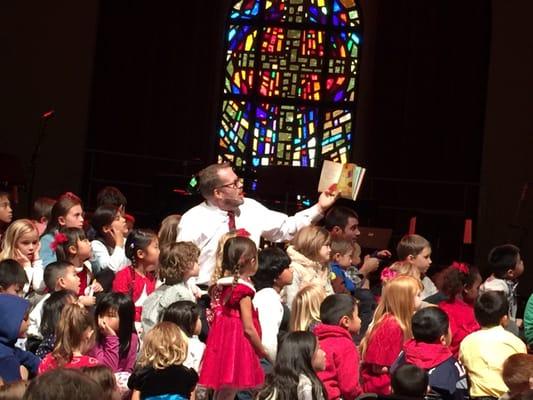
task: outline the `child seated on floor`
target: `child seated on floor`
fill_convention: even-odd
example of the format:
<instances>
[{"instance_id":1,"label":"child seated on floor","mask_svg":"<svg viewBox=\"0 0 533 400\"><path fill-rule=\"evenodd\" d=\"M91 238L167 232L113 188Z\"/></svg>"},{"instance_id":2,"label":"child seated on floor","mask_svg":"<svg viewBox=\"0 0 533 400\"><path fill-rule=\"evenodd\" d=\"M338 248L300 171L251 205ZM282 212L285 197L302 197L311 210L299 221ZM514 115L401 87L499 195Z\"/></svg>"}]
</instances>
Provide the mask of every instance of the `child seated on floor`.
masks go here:
<instances>
[{"instance_id":1,"label":"child seated on floor","mask_svg":"<svg viewBox=\"0 0 533 400\"><path fill-rule=\"evenodd\" d=\"M361 323L358 313L356 300L352 296L345 294L336 294L326 297L320 308L320 318L322 323L315 327L314 332L319 341L320 347L326 354L326 366L324 370L317 373L326 388L328 399L342 399L346 400L355 399L362 391L359 381L359 356L357 348L351 336L359 332Z\"/></svg>"},{"instance_id":2,"label":"child seated on floor","mask_svg":"<svg viewBox=\"0 0 533 400\"><path fill-rule=\"evenodd\" d=\"M423 369L411 364L404 364L396 369L392 375L391 384L392 394L396 397L415 399L420 399L424 398L427 392L428 384L429 380L427 372Z\"/></svg>"},{"instance_id":3,"label":"child seated on floor","mask_svg":"<svg viewBox=\"0 0 533 400\"><path fill-rule=\"evenodd\" d=\"M414 365L427 371L429 378L429 385L432 393L445 400L464 399L467 395L467 382L464 370L452 353L448 346L449 340L449 321L446 313L438 307L430 306L417 311L412 318L412 330L414 338L404 344L402 352L391 369L393 373L396 368L406 363Z\"/></svg>"},{"instance_id":4,"label":"child seated on floor","mask_svg":"<svg viewBox=\"0 0 533 400\"><path fill-rule=\"evenodd\" d=\"M526 345L517 337L504 329L508 319L508 300L501 291L488 291L480 296L475 303L474 309L476 318L482 329L467 336L460 345L459 358L466 369L470 383L470 397L489 397L498 398L508 391L502 377L502 367L505 360L510 356L517 353L526 353Z\"/></svg>"},{"instance_id":5,"label":"child seated on floor","mask_svg":"<svg viewBox=\"0 0 533 400\"><path fill-rule=\"evenodd\" d=\"M502 399L513 399L530 390L533 390L533 354L523 354L519 353L511 356L504 362L502 374L503 379L509 390L508 392L502 396Z\"/></svg>"}]
</instances>

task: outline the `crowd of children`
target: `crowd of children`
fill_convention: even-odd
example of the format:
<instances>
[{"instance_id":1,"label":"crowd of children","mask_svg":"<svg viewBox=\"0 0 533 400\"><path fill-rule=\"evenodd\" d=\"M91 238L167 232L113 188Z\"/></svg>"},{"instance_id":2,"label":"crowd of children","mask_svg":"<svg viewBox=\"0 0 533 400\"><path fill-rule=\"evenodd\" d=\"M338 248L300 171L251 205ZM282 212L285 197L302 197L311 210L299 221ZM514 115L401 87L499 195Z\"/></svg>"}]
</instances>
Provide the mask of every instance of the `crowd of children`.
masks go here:
<instances>
[{"instance_id":1,"label":"crowd of children","mask_svg":"<svg viewBox=\"0 0 533 400\"><path fill-rule=\"evenodd\" d=\"M198 274L201 249L191 242L178 241L180 215L166 217L158 232L127 226L126 199L117 188L107 187L98 194L96 211L86 221L82 201L72 193L36 200L32 219L14 219L8 194L0 191L0 399L170 399L351 400L368 396L451 400L532 399L533 387L533 339L533 296L528 300L523 319L519 311L516 288L524 267L518 247L506 244L493 248L481 269L457 261L440 267L430 278L431 244L420 235L405 235L396 246L397 262L387 249L362 257L358 241L358 215L351 209L334 205L320 225L301 226L289 242L260 249L245 229L232 229L217 242L216 263L207 291L193 283Z\"/></svg>"}]
</instances>

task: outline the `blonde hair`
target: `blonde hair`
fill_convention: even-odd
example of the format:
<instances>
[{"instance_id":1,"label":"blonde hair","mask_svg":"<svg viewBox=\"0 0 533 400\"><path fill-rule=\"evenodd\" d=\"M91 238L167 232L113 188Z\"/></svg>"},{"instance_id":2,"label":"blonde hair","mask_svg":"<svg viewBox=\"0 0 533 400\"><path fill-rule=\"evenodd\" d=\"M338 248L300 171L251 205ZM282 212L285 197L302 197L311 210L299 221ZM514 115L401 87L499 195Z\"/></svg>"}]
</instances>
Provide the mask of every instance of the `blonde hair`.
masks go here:
<instances>
[{"instance_id":1,"label":"blonde hair","mask_svg":"<svg viewBox=\"0 0 533 400\"><path fill-rule=\"evenodd\" d=\"M414 278L419 280L420 278L420 272L418 268L417 268L412 264L406 261L397 261L392 264L389 268L391 270L396 272L397 276L410 276Z\"/></svg>"},{"instance_id":2,"label":"blonde hair","mask_svg":"<svg viewBox=\"0 0 533 400\"><path fill-rule=\"evenodd\" d=\"M177 214L172 214L163 219L158 235L160 246L165 246L163 245L169 244L176 241L179 230L178 227L181 219L181 215Z\"/></svg>"},{"instance_id":3,"label":"blonde hair","mask_svg":"<svg viewBox=\"0 0 533 400\"><path fill-rule=\"evenodd\" d=\"M36 226L33 222L28 219L19 219L10 224L5 232L2 243L2 250L0 254L0 260L8 259L9 258L16 259L16 255L15 252L16 248L16 244L20 239L24 235L34 231L37 236L37 241L39 238L39 234Z\"/></svg>"},{"instance_id":4,"label":"blonde hair","mask_svg":"<svg viewBox=\"0 0 533 400\"><path fill-rule=\"evenodd\" d=\"M78 303L71 303L65 305L61 314L56 330L56 341L52 355L56 361L57 365L60 367L70 362L74 352L82 350L85 332L89 329L94 330L94 321L91 313Z\"/></svg>"},{"instance_id":5,"label":"blonde hair","mask_svg":"<svg viewBox=\"0 0 533 400\"><path fill-rule=\"evenodd\" d=\"M159 277L168 285L172 285L183 282L186 273L190 270L198 260L200 252L199 248L193 242L174 242L161 247L159 259L160 264L159 271Z\"/></svg>"},{"instance_id":6,"label":"blonde hair","mask_svg":"<svg viewBox=\"0 0 533 400\"><path fill-rule=\"evenodd\" d=\"M304 286L298 291L293 300L290 321L290 331L306 331L309 327L311 323L320 321L320 306L326 295L325 289L321 285L315 284L309 284Z\"/></svg>"},{"instance_id":7,"label":"blonde hair","mask_svg":"<svg viewBox=\"0 0 533 400\"><path fill-rule=\"evenodd\" d=\"M188 349L188 339L181 329L175 324L171 322L160 322L147 332L143 339L143 343L138 362L139 367L151 366L155 369L164 369L173 365L180 365L186 360Z\"/></svg>"},{"instance_id":8,"label":"blonde hair","mask_svg":"<svg viewBox=\"0 0 533 400\"><path fill-rule=\"evenodd\" d=\"M330 233L325 228L316 226L308 226L299 230L294 237L291 242L294 249L306 257L313 261L318 261L321 247L329 243L330 243Z\"/></svg>"},{"instance_id":9,"label":"blonde hair","mask_svg":"<svg viewBox=\"0 0 533 400\"><path fill-rule=\"evenodd\" d=\"M393 316L403 332L405 340L412 337L411 321L415 308L415 297L423 288L420 280L411 276L404 275L396 277L388 282L383 288L382 295L378 305L375 311L373 319L365 336L361 342L360 347L362 356L364 356L370 339L383 320L389 316Z\"/></svg>"},{"instance_id":10,"label":"blonde hair","mask_svg":"<svg viewBox=\"0 0 533 400\"><path fill-rule=\"evenodd\" d=\"M211 277L210 285L215 285L219 279L223 276L223 270L222 265L224 245L228 240L237 236L236 231L231 231L224 234L219 239L215 255L215 267Z\"/></svg>"}]
</instances>

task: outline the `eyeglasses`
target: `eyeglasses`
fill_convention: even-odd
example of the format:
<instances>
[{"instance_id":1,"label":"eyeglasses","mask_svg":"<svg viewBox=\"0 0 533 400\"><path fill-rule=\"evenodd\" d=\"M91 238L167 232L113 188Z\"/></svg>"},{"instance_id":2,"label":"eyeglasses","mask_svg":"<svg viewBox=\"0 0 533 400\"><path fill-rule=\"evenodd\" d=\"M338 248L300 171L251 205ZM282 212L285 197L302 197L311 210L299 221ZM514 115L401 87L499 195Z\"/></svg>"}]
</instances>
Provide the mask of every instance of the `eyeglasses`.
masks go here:
<instances>
[{"instance_id":1,"label":"eyeglasses","mask_svg":"<svg viewBox=\"0 0 533 400\"><path fill-rule=\"evenodd\" d=\"M237 178L236 180L230 183L223 185L217 187L217 189L223 188L224 187L234 189L239 189L243 187L243 179L241 178Z\"/></svg>"}]
</instances>

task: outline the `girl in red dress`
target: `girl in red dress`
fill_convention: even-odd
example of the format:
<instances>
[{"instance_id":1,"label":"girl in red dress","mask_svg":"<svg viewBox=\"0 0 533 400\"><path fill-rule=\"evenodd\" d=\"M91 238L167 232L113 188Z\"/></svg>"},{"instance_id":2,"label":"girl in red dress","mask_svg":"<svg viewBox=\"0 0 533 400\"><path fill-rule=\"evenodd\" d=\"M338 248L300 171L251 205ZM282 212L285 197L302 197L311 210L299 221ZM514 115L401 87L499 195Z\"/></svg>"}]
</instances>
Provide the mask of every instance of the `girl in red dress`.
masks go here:
<instances>
[{"instance_id":1,"label":"girl in red dress","mask_svg":"<svg viewBox=\"0 0 533 400\"><path fill-rule=\"evenodd\" d=\"M259 388L264 383L264 374L260 364L260 358L268 358L268 354L261 342L261 334L257 312L251 303L256 291L250 279L255 273L257 269L257 249L255 243L246 237L238 236L227 240L223 247L222 268L223 277L217 280L216 286L212 292L213 296L212 307L214 318L209 334L200 372L199 385L216 390L214 400L227 399L233 399L239 390L251 390Z\"/></svg>"},{"instance_id":2,"label":"girl in red dress","mask_svg":"<svg viewBox=\"0 0 533 400\"><path fill-rule=\"evenodd\" d=\"M98 360L86 354L94 343L94 321L92 315L81 305L77 303L74 303L65 305L58 324L56 332L56 341L53 351L45 356L39 367L38 372L40 374L59 367L70 368L78 368L100 364Z\"/></svg>"},{"instance_id":3,"label":"girl in red dress","mask_svg":"<svg viewBox=\"0 0 533 400\"><path fill-rule=\"evenodd\" d=\"M360 345L362 358L361 377L364 392L382 395L389 395L391 391L390 386L391 382L389 370L401 351L404 342L412 337L411 324L412 315L421 303L419 296L423 288L421 281L413 276L401 275L385 283L380 301L368 330Z\"/></svg>"},{"instance_id":4,"label":"girl in red dress","mask_svg":"<svg viewBox=\"0 0 533 400\"><path fill-rule=\"evenodd\" d=\"M477 298L482 280L482 278L476 267L470 267L466 264L462 263L454 262L446 272L442 289L442 292L447 296L446 300L441 301L438 305L449 316L451 337L450 350L457 359L460 344L467 335L480 329L479 325L475 318L473 304Z\"/></svg>"}]
</instances>

